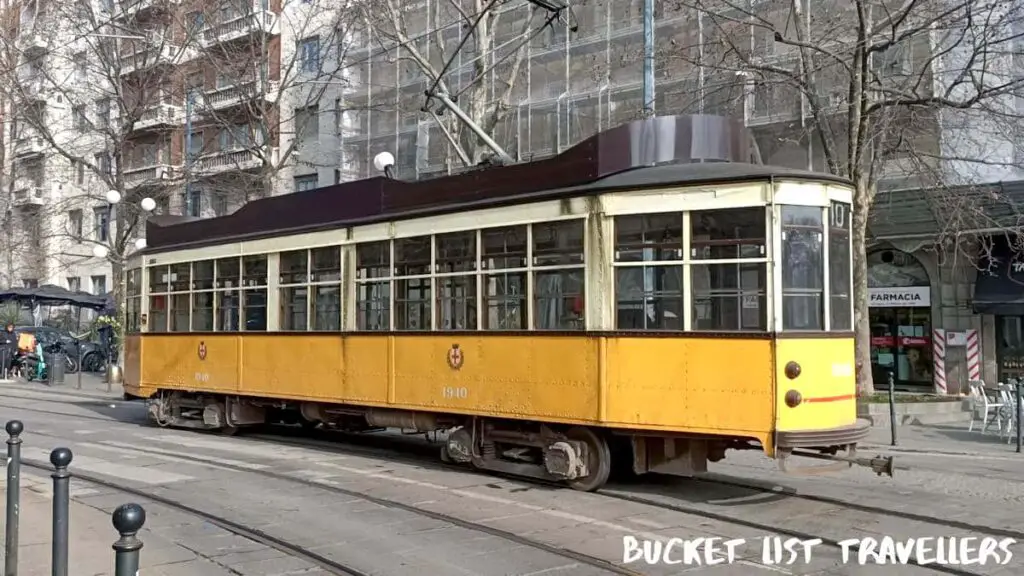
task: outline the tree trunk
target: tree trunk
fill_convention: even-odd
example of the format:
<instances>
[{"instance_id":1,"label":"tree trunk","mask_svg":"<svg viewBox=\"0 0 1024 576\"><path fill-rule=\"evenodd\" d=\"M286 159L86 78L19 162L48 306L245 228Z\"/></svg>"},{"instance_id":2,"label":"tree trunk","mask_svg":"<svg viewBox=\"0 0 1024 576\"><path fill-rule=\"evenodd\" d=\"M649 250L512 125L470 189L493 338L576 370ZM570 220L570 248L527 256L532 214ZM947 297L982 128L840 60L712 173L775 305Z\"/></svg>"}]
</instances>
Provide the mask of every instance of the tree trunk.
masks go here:
<instances>
[{"instance_id":1,"label":"tree trunk","mask_svg":"<svg viewBox=\"0 0 1024 576\"><path fill-rule=\"evenodd\" d=\"M854 303L855 359L858 393L869 394L874 391L870 353L870 329L866 250L867 230L867 222L873 190L864 183L856 183L853 202L854 208L852 239L853 293Z\"/></svg>"},{"instance_id":2,"label":"tree trunk","mask_svg":"<svg viewBox=\"0 0 1024 576\"><path fill-rule=\"evenodd\" d=\"M116 258L111 261L112 298L114 306L114 318L120 328L116 328L114 331L115 340L113 345L111 363L113 364L115 359L120 360L123 345L124 329L126 326L126 311L124 303L125 295L124 293L126 285L123 275L124 269L123 258Z\"/></svg>"}]
</instances>

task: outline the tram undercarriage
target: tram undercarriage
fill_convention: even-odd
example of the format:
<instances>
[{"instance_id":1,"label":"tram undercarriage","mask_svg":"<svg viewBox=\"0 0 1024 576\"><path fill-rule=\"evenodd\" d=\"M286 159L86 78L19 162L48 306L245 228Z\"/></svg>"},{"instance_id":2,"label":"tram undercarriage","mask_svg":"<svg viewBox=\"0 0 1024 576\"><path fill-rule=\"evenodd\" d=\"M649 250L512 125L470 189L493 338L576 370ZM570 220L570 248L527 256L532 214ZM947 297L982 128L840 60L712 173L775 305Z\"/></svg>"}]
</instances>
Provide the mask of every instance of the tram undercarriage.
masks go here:
<instances>
[{"instance_id":1,"label":"tram undercarriage","mask_svg":"<svg viewBox=\"0 0 1024 576\"><path fill-rule=\"evenodd\" d=\"M681 476L693 476L707 471L707 463L723 460L727 449L761 449L756 443L737 439L673 436L613 431L601 428L398 410L305 402L299 403L216 395L163 391L147 401L149 420L159 426L209 430L231 435L246 427L267 424L298 424L309 428L319 426L347 432L374 432L391 428L414 434L444 432L448 435L440 449L440 458L447 463L467 464L477 469L565 484L576 490L591 491L599 489L613 476L652 473ZM837 456L838 446L818 449L818 453L805 450L779 449L776 456L781 469L789 471L788 458L794 455L831 460L840 466L862 465L892 475L892 459L856 459L855 445L850 445L848 456ZM819 471L832 471L833 467L819 467ZM797 469L792 472L805 473L807 469Z\"/></svg>"}]
</instances>

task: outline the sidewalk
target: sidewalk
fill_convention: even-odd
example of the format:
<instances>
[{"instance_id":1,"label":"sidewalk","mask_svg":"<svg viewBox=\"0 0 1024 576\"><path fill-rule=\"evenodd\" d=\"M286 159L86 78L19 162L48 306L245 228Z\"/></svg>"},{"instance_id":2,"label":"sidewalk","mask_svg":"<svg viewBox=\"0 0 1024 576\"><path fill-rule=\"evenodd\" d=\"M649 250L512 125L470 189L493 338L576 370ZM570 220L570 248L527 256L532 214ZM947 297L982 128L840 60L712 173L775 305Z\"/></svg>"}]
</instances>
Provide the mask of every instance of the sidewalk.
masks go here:
<instances>
[{"instance_id":1,"label":"sidewalk","mask_svg":"<svg viewBox=\"0 0 1024 576\"><path fill-rule=\"evenodd\" d=\"M977 423L973 431L968 432L968 424L957 424L913 425L897 427L897 447L891 447L891 429L887 427L878 427L872 428L867 438L859 445L865 448L886 450L896 453L900 452L915 453L1001 457L1018 456L1024 461L1024 454L1016 454L1015 436L1011 437L1009 445L1005 436L997 432L993 425L984 436L980 431L981 425Z\"/></svg>"},{"instance_id":2,"label":"sidewalk","mask_svg":"<svg viewBox=\"0 0 1024 576\"><path fill-rule=\"evenodd\" d=\"M121 385L113 385L109 392L101 374L82 373L81 378L81 388L78 388L78 374L67 374L64 384L59 386L50 386L43 382L19 380L14 381L6 380L0 380L0 392L5 391L9 392L47 394L51 396L58 395L64 397L76 397L85 399L118 400L123 400L123 389Z\"/></svg>"},{"instance_id":3,"label":"sidewalk","mask_svg":"<svg viewBox=\"0 0 1024 576\"><path fill-rule=\"evenodd\" d=\"M110 512L76 501L80 497L97 498L107 493L110 497L101 499L126 503L132 500L131 496L88 488L75 488L72 479L72 499L70 504L69 553L69 574L76 576L109 576L113 575L114 555L111 545L119 537L112 524ZM46 576L51 573L52 491L50 478L36 475L22 475L21 490L19 540L19 576ZM225 576L237 573L216 562L209 560L191 549L160 535L161 528L168 528L167 522L152 505L142 502L147 511L147 523L138 536L144 544L141 554L141 573L153 576ZM0 498L0 518L5 518L6 495ZM1 493L6 494L6 472L0 482ZM237 553L237 550L227 550L220 553ZM210 535L194 534L198 538ZM113 510L118 505L112 504L109 508ZM251 549L260 545L252 543Z\"/></svg>"}]
</instances>

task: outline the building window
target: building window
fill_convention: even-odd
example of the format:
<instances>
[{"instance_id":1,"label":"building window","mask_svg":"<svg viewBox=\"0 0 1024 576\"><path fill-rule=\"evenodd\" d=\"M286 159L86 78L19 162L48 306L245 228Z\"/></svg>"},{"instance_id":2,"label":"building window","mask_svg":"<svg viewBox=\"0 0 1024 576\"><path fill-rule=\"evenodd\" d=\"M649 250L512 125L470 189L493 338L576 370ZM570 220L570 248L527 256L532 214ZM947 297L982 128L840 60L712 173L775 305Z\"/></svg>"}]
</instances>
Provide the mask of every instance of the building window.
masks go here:
<instances>
[{"instance_id":1,"label":"building window","mask_svg":"<svg viewBox=\"0 0 1024 576\"><path fill-rule=\"evenodd\" d=\"M81 278L77 277L67 277L66 279L67 285L69 290L73 292L77 292L81 290Z\"/></svg>"},{"instance_id":2,"label":"building window","mask_svg":"<svg viewBox=\"0 0 1024 576\"><path fill-rule=\"evenodd\" d=\"M186 199L185 213L189 216L199 218L202 213L202 190L196 186L192 185L186 194Z\"/></svg>"},{"instance_id":3,"label":"building window","mask_svg":"<svg viewBox=\"0 0 1024 576\"><path fill-rule=\"evenodd\" d=\"M193 161L201 155L204 147L204 134L202 130L193 130L189 135L187 146L188 154Z\"/></svg>"},{"instance_id":4,"label":"building window","mask_svg":"<svg viewBox=\"0 0 1024 576\"><path fill-rule=\"evenodd\" d=\"M111 99L107 98L96 101L97 117L97 127L107 129L110 125Z\"/></svg>"},{"instance_id":5,"label":"building window","mask_svg":"<svg viewBox=\"0 0 1024 576\"><path fill-rule=\"evenodd\" d=\"M302 192L316 189L318 186L318 175L314 174L295 177L295 192Z\"/></svg>"},{"instance_id":6,"label":"building window","mask_svg":"<svg viewBox=\"0 0 1024 576\"><path fill-rule=\"evenodd\" d=\"M107 176L111 176L111 158L108 153L95 153L94 158L95 166L99 169L102 174Z\"/></svg>"},{"instance_id":7,"label":"building window","mask_svg":"<svg viewBox=\"0 0 1024 576\"><path fill-rule=\"evenodd\" d=\"M34 279L28 278L30 279L22 279L23 287L32 289L33 288L38 288L39 284L38 279Z\"/></svg>"},{"instance_id":8,"label":"building window","mask_svg":"<svg viewBox=\"0 0 1024 576\"><path fill-rule=\"evenodd\" d=\"M68 233L75 241L80 243L83 238L83 215L82 210L76 209L68 211Z\"/></svg>"},{"instance_id":9,"label":"building window","mask_svg":"<svg viewBox=\"0 0 1024 576\"><path fill-rule=\"evenodd\" d=\"M86 52L80 52L75 54L73 58L74 74L78 81L82 81L87 80L88 72L88 56Z\"/></svg>"},{"instance_id":10,"label":"building window","mask_svg":"<svg viewBox=\"0 0 1024 576\"><path fill-rule=\"evenodd\" d=\"M92 290L93 295L104 295L107 293L106 280L106 276L104 275L91 276Z\"/></svg>"},{"instance_id":11,"label":"building window","mask_svg":"<svg viewBox=\"0 0 1024 576\"><path fill-rule=\"evenodd\" d=\"M319 36L314 36L300 41L298 49L300 60L300 72L318 72L320 69L320 40Z\"/></svg>"},{"instance_id":12,"label":"building window","mask_svg":"<svg viewBox=\"0 0 1024 576\"><path fill-rule=\"evenodd\" d=\"M75 184L79 186L84 186L85 182L85 163L78 161L73 161L73 167Z\"/></svg>"},{"instance_id":13,"label":"building window","mask_svg":"<svg viewBox=\"0 0 1024 576\"><path fill-rule=\"evenodd\" d=\"M77 106L72 109L72 124L75 129L80 132L84 132L88 130L88 120L85 105L81 106Z\"/></svg>"},{"instance_id":14,"label":"building window","mask_svg":"<svg viewBox=\"0 0 1024 576\"><path fill-rule=\"evenodd\" d=\"M295 126L295 137L300 147L315 146L319 138L319 111L317 105L312 105L307 107L295 109L295 114L294 118Z\"/></svg>"},{"instance_id":15,"label":"building window","mask_svg":"<svg viewBox=\"0 0 1024 576\"><path fill-rule=\"evenodd\" d=\"M109 240L110 225L109 218L110 215L107 207L94 208L94 238L99 241L104 242Z\"/></svg>"}]
</instances>

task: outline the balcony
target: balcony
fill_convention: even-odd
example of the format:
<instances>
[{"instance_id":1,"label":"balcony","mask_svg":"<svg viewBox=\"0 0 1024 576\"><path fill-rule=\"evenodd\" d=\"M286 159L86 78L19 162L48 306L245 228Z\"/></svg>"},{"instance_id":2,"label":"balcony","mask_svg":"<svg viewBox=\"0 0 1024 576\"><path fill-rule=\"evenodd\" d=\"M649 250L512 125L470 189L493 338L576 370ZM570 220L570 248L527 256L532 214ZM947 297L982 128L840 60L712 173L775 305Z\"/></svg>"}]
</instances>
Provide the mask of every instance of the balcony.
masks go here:
<instances>
[{"instance_id":1,"label":"balcony","mask_svg":"<svg viewBox=\"0 0 1024 576\"><path fill-rule=\"evenodd\" d=\"M203 41L206 46L212 46L217 44L230 42L256 33L270 35L276 35L280 33L277 15L263 7L261 2L253 2L251 12L205 28L203 32Z\"/></svg>"},{"instance_id":2,"label":"balcony","mask_svg":"<svg viewBox=\"0 0 1024 576\"><path fill-rule=\"evenodd\" d=\"M157 8L166 9L172 9L180 5L181 0L125 0L116 3L112 0L106 0L102 2L104 11L109 13L116 19L130 19L136 17L144 12Z\"/></svg>"},{"instance_id":3,"label":"balcony","mask_svg":"<svg viewBox=\"0 0 1024 576\"><path fill-rule=\"evenodd\" d=\"M126 75L160 65L170 65L188 59L188 50L170 42L166 42L158 38L153 40L154 46L129 54L122 54L120 58L121 68L121 75Z\"/></svg>"},{"instance_id":4,"label":"balcony","mask_svg":"<svg viewBox=\"0 0 1024 576\"><path fill-rule=\"evenodd\" d=\"M184 120L184 111L181 107L165 103L161 103L144 110L140 117L134 122L134 130L143 130L180 125Z\"/></svg>"},{"instance_id":5,"label":"balcony","mask_svg":"<svg viewBox=\"0 0 1024 576\"><path fill-rule=\"evenodd\" d=\"M15 189L13 193L13 204L17 206L43 206L45 198L43 187L34 182L21 180L17 180L15 184Z\"/></svg>"},{"instance_id":6,"label":"balcony","mask_svg":"<svg viewBox=\"0 0 1024 576\"><path fill-rule=\"evenodd\" d=\"M25 31L18 36L17 45L18 50L28 56L31 56L37 53L45 53L49 48L49 43L40 33L33 31Z\"/></svg>"},{"instance_id":7,"label":"balcony","mask_svg":"<svg viewBox=\"0 0 1024 576\"><path fill-rule=\"evenodd\" d=\"M259 155L249 149L243 149L211 153L198 158L195 166L196 172L207 175L230 171L244 171L258 169L262 164L262 160ZM267 149L265 153L273 154L277 150Z\"/></svg>"},{"instance_id":8,"label":"balcony","mask_svg":"<svg viewBox=\"0 0 1024 576\"><path fill-rule=\"evenodd\" d=\"M46 148L46 141L40 136L34 133L30 133L21 136L16 139L14 149L15 156L20 157L25 157L42 155Z\"/></svg>"},{"instance_id":9,"label":"balcony","mask_svg":"<svg viewBox=\"0 0 1024 576\"><path fill-rule=\"evenodd\" d=\"M277 100L279 85L277 81L267 81L266 86L266 91L260 92L260 84L254 80L249 80L244 83L204 92L205 105L208 110L215 111L230 108L255 99L261 97L268 102L273 102Z\"/></svg>"},{"instance_id":10,"label":"balcony","mask_svg":"<svg viewBox=\"0 0 1024 576\"><path fill-rule=\"evenodd\" d=\"M150 185L157 185L173 178L173 168L162 160L156 160L151 163L143 163L139 165L125 167L124 178L125 187L129 189Z\"/></svg>"}]
</instances>

